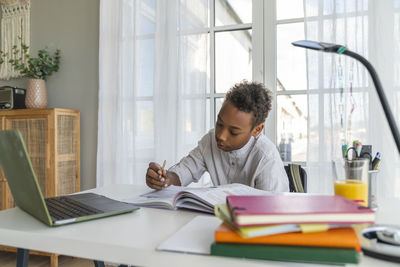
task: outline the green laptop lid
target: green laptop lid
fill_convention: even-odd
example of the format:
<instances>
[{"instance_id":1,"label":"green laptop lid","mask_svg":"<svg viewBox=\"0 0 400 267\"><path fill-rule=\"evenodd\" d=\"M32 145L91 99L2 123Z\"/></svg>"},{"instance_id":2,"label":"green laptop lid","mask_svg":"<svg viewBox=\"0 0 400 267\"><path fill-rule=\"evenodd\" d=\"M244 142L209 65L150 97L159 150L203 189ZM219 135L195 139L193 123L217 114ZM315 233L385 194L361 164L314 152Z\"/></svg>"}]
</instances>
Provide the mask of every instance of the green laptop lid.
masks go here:
<instances>
[{"instance_id":1,"label":"green laptop lid","mask_svg":"<svg viewBox=\"0 0 400 267\"><path fill-rule=\"evenodd\" d=\"M46 224L52 225L49 213L45 204L44 199L37 180L21 134L18 130L0 130L0 165L3 170L15 202L20 208L29 213Z\"/></svg>"}]
</instances>

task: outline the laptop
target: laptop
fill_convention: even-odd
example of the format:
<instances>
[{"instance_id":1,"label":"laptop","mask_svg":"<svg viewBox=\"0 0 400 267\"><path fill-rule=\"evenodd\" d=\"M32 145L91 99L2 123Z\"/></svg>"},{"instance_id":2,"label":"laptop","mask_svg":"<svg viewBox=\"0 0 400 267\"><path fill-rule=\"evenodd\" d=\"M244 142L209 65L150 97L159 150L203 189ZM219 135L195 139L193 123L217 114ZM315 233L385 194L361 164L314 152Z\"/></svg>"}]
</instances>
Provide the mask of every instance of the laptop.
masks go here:
<instances>
[{"instance_id":1,"label":"laptop","mask_svg":"<svg viewBox=\"0 0 400 267\"><path fill-rule=\"evenodd\" d=\"M21 134L18 130L0 130L0 166L3 170L16 205L42 222L50 226L57 226L100 218L115 215L131 212L139 208L133 205L110 199L104 196L93 193L84 193L72 195L44 198L41 191L23 140Z\"/></svg>"}]
</instances>

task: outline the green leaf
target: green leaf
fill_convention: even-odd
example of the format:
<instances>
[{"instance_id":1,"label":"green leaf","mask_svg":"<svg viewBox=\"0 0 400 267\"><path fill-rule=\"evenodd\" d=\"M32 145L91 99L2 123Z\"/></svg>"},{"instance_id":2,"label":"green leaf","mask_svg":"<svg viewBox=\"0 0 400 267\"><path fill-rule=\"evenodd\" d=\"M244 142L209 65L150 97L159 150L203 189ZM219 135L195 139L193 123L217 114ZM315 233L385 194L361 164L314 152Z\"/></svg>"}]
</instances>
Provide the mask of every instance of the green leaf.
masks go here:
<instances>
[{"instance_id":1,"label":"green leaf","mask_svg":"<svg viewBox=\"0 0 400 267\"><path fill-rule=\"evenodd\" d=\"M25 44L21 42L19 45L13 45L11 51L14 58L7 60L15 70L19 71L20 74L25 77L45 79L53 73L58 71L60 63L61 55L60 57L61 51L57 48L53 54L49 53L47 45L44 49L39 49L37 53L37 57L33 57L28 53L29 47ZM1 65L8 56L8 53L4 53L3 51L0 51L0 63ZM22 37L18 37L19 38L22 42Z\"/></svg>"}]
</instances>

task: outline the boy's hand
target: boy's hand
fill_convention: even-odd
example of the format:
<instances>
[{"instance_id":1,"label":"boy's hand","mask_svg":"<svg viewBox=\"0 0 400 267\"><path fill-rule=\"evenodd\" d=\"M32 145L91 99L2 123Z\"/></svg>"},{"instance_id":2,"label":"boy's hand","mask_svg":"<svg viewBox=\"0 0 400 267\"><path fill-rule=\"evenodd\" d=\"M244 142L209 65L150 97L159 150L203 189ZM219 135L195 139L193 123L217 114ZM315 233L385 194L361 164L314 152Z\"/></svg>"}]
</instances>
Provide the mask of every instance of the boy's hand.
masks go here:
<instances>
[{"instance_id":1,"label":"boy's hand","mask_svg":"<svg viewBox=\"0 0 400 267\"><path fill-rule=\"evenodd\" d=\"M146 179L146 183L149 187L154 189L159 190L166 187L170 185L174 185L179 186L181 185L180 180L177 174L173 172L169 172L162 168L159 164L152 162L150 162L148 170L147 168Z\"/></svg>"}]
</instances>

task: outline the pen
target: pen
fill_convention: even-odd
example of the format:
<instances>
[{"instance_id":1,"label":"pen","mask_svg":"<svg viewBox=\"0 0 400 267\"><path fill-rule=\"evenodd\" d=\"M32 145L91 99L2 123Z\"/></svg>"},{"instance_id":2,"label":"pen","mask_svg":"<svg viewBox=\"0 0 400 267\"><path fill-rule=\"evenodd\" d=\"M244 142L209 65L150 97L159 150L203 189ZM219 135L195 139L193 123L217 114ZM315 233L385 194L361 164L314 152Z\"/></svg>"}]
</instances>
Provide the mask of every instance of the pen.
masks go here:
<instances>
[{"instance_id":1,"label":"pen","mask_svg":"<svg viewBox=\"0 0 400 267\"><path fill-rule=\"evenodd\" d=\"M348 148L347 144L343 144L345 145L342 145L342 154L343 158L346 158L347 156L347 150Z\"/></svg>"},{"instance_id":2,"label":"pen","mask_svg":"<svg viewBox=\"0 0 400 267\"><path fill-rule=\"evenodd\" d=\"M375 170L377 169L380 162L381 156L381 155L378 151L375 157L372 162L372 169Z\"/></svg>"},{"instance_id":3,"label":"pen","mask_svg":"<svg viewBox=\"0 0 400 267\"><path fill-rule=\"evenodd\" d=\"M374 162L376 159L380 159L381 157L381 156L380 152L377 152L376 155L373 160Z\"/></svg>"},{"instance_id":4,"label":"pen","mask_svg":"<svg viewBox=\"0 0 400 267\"><path fill-rule=\"evenodd\" d=\"M379 158L373 168L373 170L377 170L380 162Z\"/></svg>"},{"instance_id":5,"label":"pen","mask_svg":"<svg viewBox=\"0 0 400 267\"><path fill-rule=\"evenodd\" d=\"M165 159L162 165L161 170L162 171L160 175L159 174L159 178L161 178L163 172L166 165L166 161Z\"/></svg>"}]
</instances>

